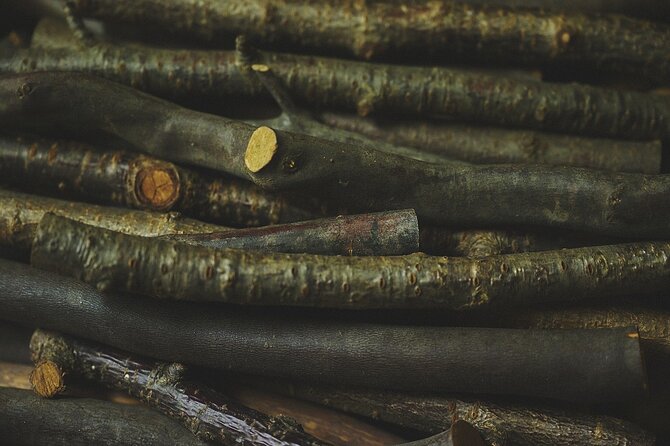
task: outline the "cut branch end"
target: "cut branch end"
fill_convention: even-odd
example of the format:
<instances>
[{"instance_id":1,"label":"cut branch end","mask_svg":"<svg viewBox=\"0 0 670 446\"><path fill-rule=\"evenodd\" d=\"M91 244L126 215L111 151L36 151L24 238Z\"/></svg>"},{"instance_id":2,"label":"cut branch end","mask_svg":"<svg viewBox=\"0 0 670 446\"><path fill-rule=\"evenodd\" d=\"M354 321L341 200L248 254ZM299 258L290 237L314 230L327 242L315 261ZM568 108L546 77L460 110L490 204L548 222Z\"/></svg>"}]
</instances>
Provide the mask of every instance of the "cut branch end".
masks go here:
<instances>
[{"instance_id":1,"label":"cut branch end","mask_svg":"<svg viewBox=\"0 0 670 446\"><path fill-rule=\"evenodd\" d=\"M176 201L179 195L179 179L176 169L165 166L158 166L151 163L139 169L135 178L135 188L138 200L143 204L154 210L165 210L171 208Z\"/></svg>"},{"instance_id":2,"label":"cut branch end","mask_svg":"<svg viewBox=\"0 0 670 446\"><path fill-rule=\"evenodd\" d=\"M30 374L29 379L34 392L41 397L46 398L51 398L61 393L65 389L64 374L60 367L55 362L48 360L44 360L37 364Z\"/></svg>"},{"instance_id":3,"label":"cut branch end","mask_svg":"<svg viewBox=\"0 0 670 446\"><path fill-rule=\"evenodd\" d=\"M254 131L249 139L244 158L247 169L254 173L258 172L270 163L276 153L278 145L277 140L277 136L274 130L265 126L261 126Z\"/></svg>"}]
</instances>

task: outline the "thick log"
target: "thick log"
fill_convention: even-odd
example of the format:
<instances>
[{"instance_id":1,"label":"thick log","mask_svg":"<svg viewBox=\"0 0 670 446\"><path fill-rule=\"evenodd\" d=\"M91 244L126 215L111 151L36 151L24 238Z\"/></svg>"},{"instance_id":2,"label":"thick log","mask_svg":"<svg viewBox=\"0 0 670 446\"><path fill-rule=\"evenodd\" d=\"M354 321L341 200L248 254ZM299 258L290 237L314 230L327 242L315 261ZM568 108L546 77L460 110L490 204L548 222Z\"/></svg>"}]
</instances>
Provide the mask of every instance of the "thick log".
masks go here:
<instances>
[{"instance_id":1,"label":"thick log","mask_svg":"<svg viewBox=\"0 0 670 446\"><path fill-rule=\"evenodd\" d=\"M282 82L294 98L313 107L328 107L355 111L363 115L374 113L384 114L393 113L449 116L458 120L507 127L516 127L582 135L646 140L670 138L670 124L665 118L670 107L670 99L664 96L574 84L549 83L460 69L385 65L276 53L254 52L249 63L267 66ZM104 77L169 99L220 98L222 103L234 97L256 98L267 94L262 83L240 69L239 53L228 51L196 51L98 44L87 48L38 49L22 50L0 60L0 72L8 74L41 71L64 71L86 73ZM67 109L61 103L60 112Z\"/></svg>"},{"instance_id":2,"label":"thick log","mask_svg":"<svg viewBox=\"0 0 670 446\"><path fill-rule=\"evenodd\" d=\"M299 316L275 308L266 315L235 307L202 306L167 302L158 305L146 299L101 294L91 287L78 281L3 260L0 273L0 316L5 319L64 332L166 361L176 361L248 374L270 374L274 376L340 384L439 392L448 391L518 394L584 401L626 399L640 395L645 385L637 332L624 329L602 330L498 330L395 326L342 322L317 314Z\"/></svg>"},{"instance_id":3,"label":"thick log","mask_svg":"<svg viewBox=\"0 0 670 446\"><path fill-rule=\"evenodd\" d=\"M12 323L0 321L0 361L6 362L23 363L30 363L30 353L28 347L28 342L31 336L32 330Z\"/></svg>"},{"instance_id":4,"label":"thick log","mask_svg":"<svg viewBox=\"0 0 670 446\"><path fill-rule=\"evenodd\" d=\"M378 391L310 385L302 383L289 383L276 380L270 381L244 378L247 382L298 398L374 419L432 434L436 434L450 427L455 420L465 420L479 430L488 443L497 446L576 446L580 445L607 446L614 444L655 445L654 436L631 423L610 417L532 405L525 405L458 398L396 393L385 391Z\"/></svg>"},{"instance_id":5,"label":"thick log","mask_svg":"<svg viewBox=\"0 0 670 446\"><path fill-rule=\"evenodd\" d=\"M611 171L654 174L659 174L661 165L661 141L632 141L582 137L525 130L506 129L493 127L471 126L456 123L396 120L373 120L340 113L325 112L318 115L321 121L336 128L357 132L371 138L402 146L414 147L451 158L481 164L532 163L590 168Z\"/></svg>"},{"instance_id":6,"label":"thick log","mask_svg":"<svg viewBox=\"0 0 670 446\"><path fill-rule=\"evenodd\" d=\"M502 308L551 302L568 302L583 299L607 298L635 293L640 295L657 293L670 284L667 259L670 254L670 242L636 243L484 257L480 259L435 257L419 253L402 256L353 257L268 253L228 249L222 250L165 240L128 235L89 225L48 213L39 223L31 253L31 265L93 284L100 291L119 290L160 298L255 305L273 305L355 309L380 308L439 308L457 310L498 307Z\"/></svg>"},{"instance_id":7,"label":"thick log","mask_svg":"<svg viewBox=\"0 0 670 446\"><path fill-rule=\"evenodd\" d=\"M59 394L65 384L64 375L76 376L96 382L113 389L126 391L130 395L163 413L178 420L200 439L228 445L323 445L327 444L305 433L295 421L287 418L269 416L239 404L228 397L201 384L185 378L186 368L182 363L163 363L147 358L131 356L126 352L90 342L42 330L36 330L31 338L30 345L33 361L37 364L30 377L33 390L40 396L50 398ZM54 379L62 381L55 385L44 378L53 369L60 373Z\"/></svg>"},{"instance_id":8,"label":"thick log","mask_svg":"<svg viewBox=\"0 0 670 446\"><path fill-rule=\"evenodd\" d=\"M236 34L244 34L265 45L294 50L299 47L305 51L340 54L367 60L415 60L433 63L437 60L487 63L515 64L536 67L569 66L576 70L604 73L618 71L663 83L668 81L668 44L670 40L670 29L664 25L618 16L557 13L528 10L513 10L489 6L477 6L448 1L407 3L339 1L317 2L309 0L281 2L267 0L215 2L202 2L196 10L192 4L176 1L158 3L154 0L127 1L111 0L76 0L70 3L76 15L141 24L150 23L172 32L185 32L208 41L225 39Z\"/></svg>"},{"instance_id":9,"label":"thick log","mask_svg":"<svg viewBox=\"0 0 670 446\"><path fill-rule=\"evenodd\" d=\"M215 249L241 249L271 252L359 256L402 255L419 251L419 231L417 218L413 210L403 210L378 213L335 217L288 224L204 234L163 235L161 239L172 240Z\"/></svg>"},{"instance_id":10,"label":"thick log","mask_svg":"<svg viewBox=\"0 0 670 446\"><path fill-rule=\"evenodd\" d=\"M0 79L0 114L3 124L15 128L57 126L60 132L98 129L122 138L127 142L162 159L200 165L246 178L265 188L314 191L315 196L326 197L353 212L413 208L421 219L458 227L492 227L517 224L545 226L640 238L667 238L670 231L670 209L656 206L670 190L670 177L663 175L645 176L536 165L521 166L513 165L479 166L461 164L431 164L375 150L366 146L340 143L291 132L274 131L277 146L269 139L259 147L257 128L243 123L185 109L114 83L81 75L62 73L36 73ZM265 166L254 174L243 161L247 150L259 151L267 156Z\"/></svg>"},{"instance_id":11,"label":"thick log","mask_svg":"<svg viewBox=\"0 0 670 446\"><path fill-rule=\"evenodd\" d=\"M200 441L178 423L150 409L137 405L123 405L101 400L73 398L50 400L42 399L27 390L0 388L0 436L6 444L32 446L71 446L98 444L114 446L167 446L172 445L186 446L193 445L203 446L208 443Z\"/></svg>"}]
</instances>

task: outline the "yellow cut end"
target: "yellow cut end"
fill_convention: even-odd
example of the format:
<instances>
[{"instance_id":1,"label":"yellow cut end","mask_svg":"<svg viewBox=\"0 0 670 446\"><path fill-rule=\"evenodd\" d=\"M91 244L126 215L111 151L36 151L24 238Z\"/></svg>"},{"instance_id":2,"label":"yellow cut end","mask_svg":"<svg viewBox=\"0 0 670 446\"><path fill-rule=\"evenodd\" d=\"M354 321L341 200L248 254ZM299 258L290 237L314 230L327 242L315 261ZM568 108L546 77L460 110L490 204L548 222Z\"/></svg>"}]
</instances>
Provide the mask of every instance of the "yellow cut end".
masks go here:
<instances>
[{"instance_id":1,"label":"yellow cut end","mask_svg":"<svg viewBox=\"0 0 670 446\"><path fill-rule=\"evenodd\" d=\"M270 163L274 156L278 147L277 136L274 130L265 126L261 126L254 131L249 139L244 158L245 164L248 170L254 173L258 172Z\"/></svg>"},{"instance_id":2,"label":"yellow cut end","mask_svg":"<svg viewBox=\"0 0 670 446\"><path fill-rule=\"evenodd\" d=\"M45 398L50 398L56 396L64 390L64 375L59 366L52 361L46 360L37 364L31 373L29 378L33 391L38 395Z\"/></svg>"}]
</instances>

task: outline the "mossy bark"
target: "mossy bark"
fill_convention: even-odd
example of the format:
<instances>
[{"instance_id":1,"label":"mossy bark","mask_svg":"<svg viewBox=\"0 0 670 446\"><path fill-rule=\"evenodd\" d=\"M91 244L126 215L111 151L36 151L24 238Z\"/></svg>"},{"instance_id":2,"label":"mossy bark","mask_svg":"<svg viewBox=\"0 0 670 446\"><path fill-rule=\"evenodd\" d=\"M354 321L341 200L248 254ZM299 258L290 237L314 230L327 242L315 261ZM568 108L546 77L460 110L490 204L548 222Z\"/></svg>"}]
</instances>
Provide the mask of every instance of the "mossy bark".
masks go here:
<instances>
[{"instance_id":1,"label":"mossy bark","mask_svg":"<svg viewBox=\"0 0 670 446\"><path fill-rule=\"evenodd\" d=\"M512 10L489 6L473 6L458 2L422 2L418 3L337 1L319 2L308 0L287 2L266 0L217 2L209 1L196 6L173 0L167 8L162 1L77 0L72 2L72 10L81 15L140 24L151 23L173 32L186 32L209 41L229 38L233 34L244 34L268 46L341 54L362 59L441 61L455 61L508 64L511 59L516 64L535 66L571 65L575 70L587 70L599 72L620 71L663 83L668 81L670 30L662 25L619 16L567 14L527 10Z\"/></svg>"},{"instance_id":2,"label":"mossy bark","mask_svg":"<svg viewBox=\"0 0 670 446\"><path fill-rule=\"evenodd\" d=\"M69 446L88 446L92 444L104 444L112 446L203 446L208 443L200 441L178 423L150 409L140 406L123 405L99 400L84 398L74 398L47 400L38 397L28 390L0 388L0 436L6 444L32 446L38 445Z\"/></svg>"},{"instance_id":3,"label":"mossy bark","mask_svg":"<svg viewBox=\"0 0 670 446\"><path fill-rule=\"evenodd\" d=\"M456 420L465 420L478 429L489 443L496 446L575 446L587 444L595 446L607 446L616 444L655 445L654 436L631 423L614 418L546 407L458 398L396 393L385 391L359 390L354 388L341 388L277 381L260 383L254 378L257 385L337 409L424 432L434 434L448 428Z\"/></svg>"},{"instance_id":4,"label":"mossy bark","mask_svg":"<svg viewBox=\"0 0 670 446\"><path fill-rule=\"evenodd\" d=\"M450 116L460 120L507 127L516 127L592 136L615 137L626 139L670 139L670 123L664 118L670 108L670 99L663 96L575 84L547 83L460 69L374 64L335 59L256 51L251 62L268 66L286 86L294 99L315 107L330 107L356 111L361 115L394 113ZM236 97L255 98L267 94L261 82L250 77L240 70L236 53L231 51L205 51L161 49L138 46L117 46L98 44L82 49L37 49L23 50L0 60L0 72L8 74L41 71L63 71L88 73L129 85L166 98L183 99L220 97L224 101Z\"/></svg>"},{"instance_id":5,"label":"mossy bark","mask_svg":"<svg viewBox=\"0 0 670 446\"><path fill-rule=\"evenodd\" d=\"M249 142L256 128L247 124L185 109L120 85L86 76L63 73L36 73L3 78L0 82L0 114L3 125L19 128L57 128L58 132L96 130L119 137L135 147L163 159L206 167L236 175L269 189L313 191L315 196L326 197L336 205L348 208L350 212L413 208L424 221L447 224L457 227L494 227L502 225L523 225L546 226L636 238L667 238L670 231L670 208L657 206L670 192L670 177L663 175L646 176L534 165L473 166L461 163L447 164L431 164L375 150L366 146L334 142L297 133L274 131L278 145L272 157L260 171L253 173L245 166L244 157ZM655 125L664 120L654 118Z\"/></svg>"},{"instance_id":6,"label":"mossy bark","mask_svg":"<svg viewBox=\"0 0 670 446\"><path fill-rule=\"evenodd\" d=\"M633 293L641 295L659 292L670 283L667 260L670 255L670 244L663 242L637 243L485 257L480 259L433 257L420 253L402 256L350 257L264 253L236 250L220 250L163 240L128 235L88 225L49 213L42 218L32 247L31 262L34 266L76 278L92 284L101 290L122 290L162 298L256 305L275 305L361 309L372 308L440 308L458 310L493 307L503 308L547 302L602 298Z\"/></svg>"},{"instance_id":7,"label":"mossy bark","mask_svg":"<svg viewBox=\"0 0 670 446\"><path fill-rule=\"evenodd\" d=\"M178 363L162 363L146 358L130 356L125 352L51 332L36 330L30 341L33 360L37 370L46 364L53 364L67 374L81 377L114 389L126 391L130 395L165 414L178 420L200 439L230 445L327 445L306 433L294 420L280 417L271 417L237 403L231 399L201 384L185 378L185 365Z\"/></svg>"},{"instance_id":8,"label":"mossy bark","mask_svg":"<svg viewBox=\"0 0 670 446\"><path fill-rule=\"evenodd\" d=\"M357 132L370 138L398 145L414 147L451 158L479 164L525 163L580 167L619 172L659 174L661 166L661 141L631 141L581 137L540 132L466 125L435 121L379 120L367 119L341 113L325 112L318 115L321 121L337 128Z\"/></svg>"},{"instance_id":9,"label":"mossy bark","mask_svg":"<svg viewBox=\"0 0 670 446\"><path fill-rule=\"evenodd\" d=\"M233 306L218 307L165 302L161 304L131 296L103 295L91 287L76 280L38 270L22 264L0 261L0 310L3 318L68 333L167 361L177 361L239 373L271 376L352 386L437 392L453 392L521 395L583 401L629 400L644 392L645 380L636 332L625 329L599 330L504 330L382 325L338 321L318 313L301 315L275 308L263 313Z\"/></svg>"}]
</instances>

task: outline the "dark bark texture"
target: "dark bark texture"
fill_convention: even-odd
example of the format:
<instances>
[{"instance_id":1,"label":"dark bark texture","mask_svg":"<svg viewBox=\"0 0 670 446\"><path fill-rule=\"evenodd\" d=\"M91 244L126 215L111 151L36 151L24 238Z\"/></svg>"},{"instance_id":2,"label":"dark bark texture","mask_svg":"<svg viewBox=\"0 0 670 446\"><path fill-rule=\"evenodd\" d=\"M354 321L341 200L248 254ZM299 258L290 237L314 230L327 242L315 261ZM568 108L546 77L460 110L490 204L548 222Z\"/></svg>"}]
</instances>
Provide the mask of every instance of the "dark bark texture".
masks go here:
<instances>
[{"instance_id":1,"label":"dark bark texture","mask_svg":"<svg viewBox=\"0 0 670 446\"><path fill-rule=\"evenodd\" d=\"M178 423L150 409L141 406L123 405L100 400L72 398L53 400L46 400L34 395L31 391L7 388L0 388L0 436L5 444L32 446L89 446L95 444L103 444L113 446L197 446L203 446L208 443L200 441Z\"/></svg>"},{"instance_id":2,"label":"dark bark texture","mask_svg":"<svg viewBox=\"0 0 670 446\"><path fill-rule=\"evenodd\" d=\"M566 14L527 10L513 10L488 6L474 6L451 1L408 3L397 2L313 1L242 0L222 2L208 1L195 5L181 1L161 2L154 0L135 1L103 0L74 0L72 9L80 15L143 24L148 22L174 32L185 32L209 41L225 39L237 34L244 34L265 45L282 48L302 48L308 51L330 52L365 59L434 61L495 63L537 66L570 65L574 69L601 72L620 71L663 83L668 81L670 30L667 26L619 16Z\"/></svg>"},{"instance_id":3,"label":"dark bark texture","mask_svg":"<svg viewBox=\"0 0 670 446\"><path fill-rule=\"evenodd\" d=\"M306 220L324 213L318 206L307 203L302 207L297 205L296 200L261 190L250 184L235 179L179 167L161 160L121 150L104 150L87 144L69 141L49 140L23 136L16 138L5 137L0 139L0 171L2 183L41 193L108 204L154 210L175 210L198 219L234 226L257 226ZM30 183L25 181L26 176L30 178Z\"/></svg>"},{"instance_id":4,"label":"dark bark texture","mask_svg":"<svg viewBox=\"0 0 670 446\"><path fill-rule=\"evenodd\" d=\"M489 444L496 446L566 446L655 445L654 436L631 423L614 418L542 407L504 403L496 403L458 398L413 395L389 392L326 387L295 383L291 384L276 381L268 384L266 380L265 387L334 408L424 432L435 434L449 428L455 420L465 420L479 430Z\"/></svg>"},{"instance_id":5,"label":"dark bark texture","mask_svg":"<svg viewBox=\"0 0 670 446\"><path fill-rule=\"evenodd\" d=\"M376 120L338 113L326 112L319 115L321 121L334 127L360 133L370 138L397 145L415 147L435 154L478 164L532 163L591 168L601 170L636 173L659 174L661 166L661 141L631 141L595 138L589 138L532 131L465 125L454 123L440 122L389 120Z\"/></svg>"},{"instance_id":6,"label":"dark bark texture","mask_svg":"<svg viewBox=\"0 0 670 446\"><path fill-rule=\"evenodd\" d=\"M352 212L412 208L423 221L448 224L457 227L493 227L503 225L537 225L640 238L667 238L670 233L670 207L657 205L670 195L670 176L617 174L588 170L536 165L521 166L515 165L477 166L462 164L431 164L379 151L363 146L333 142L296 133L275 131L278 145L268 164L253 174L243 162L247 146L256 128L247 124L185 109L114 83L85 76L62 73L36 73L0 79L0 116L3 124L14 128L39 127L42 131L48 121L62 132L96 129L123 139L128 143L159 158L207 167L246 178L265 188L315 191L314 195L346 207ZM661 117L653 119L656 124L662 121Z\"/></svg>"},{"instance_id":7,"label":"dark bark texture","mask_svg":"<svg viewBox=\"0 0 670 446\"><path fill-rule=\"evenodd\" d=\"M184 377L186 370L182 363L162 363L146 358L131 356L125 352L89 342L72 338L52 332L36 330L31 339L30 344L33 359L38 370L42 361L49 361L59 367L63 373L91 380L110 388L123 391L182 423L196 436L205 441L214 441L228 445L260 446L319 445L326 444L305 433L295 421L280 417L271 417L237 403L226 396Z\"/></svg>"},{"instance_id":8,"label":"dark bark texture","mask_svg":"<svg viewBox=\"0 0 670 446\"><path fill-rule=\"evenodd\" d=\"M31 330L9 322L0 321L0 361L6 362L23 363L30 363L30 354L27 346L32 332Z\"/></svg>"},{"instance_id":9,"label":"dark bark texture","mask_svg":"<svg viewBox=\"0 0 670 446\"><path fill-rule=\"evenodd\" d=\"M438 392L450 391L528 395L583 401L597 401L635 398L644 392L645 382L637 333L626 329L600 330L500 330L394 326L341 322L317 315L297 316L274 309L267 315L229 306L218 308L167 302L160 305L145 299L101 294L85 283L3 260L0 269L0 314L4 319L60 331L167 361L176 361L241 373L267 375L316 382Z\"/></svg>"},{"instance_id":10,"label":"dark bark texture","mask_svg":"<svg viewBox=\"0 0 670 446\"><path fill-rule=\"evenodd\" d=\"M406 210L367 214L344 216L296 223L205 234L166 235L160 238L216 249L231 248L272 252L359 256L400 255L413 253L419 251L419 229L416 215L412 209Z\"/></svg>"},{"instance_id":11,"label":"dark bark texture","mask_svg":"<svg viewBox=\"0 0 670 446\"><path fill-rule=\"evenodd\" d=\"M472 425L465 421L461 420L456 420L448 430L430 437L415 441L403 444L402 446L486 446L486 444L477 430Z\"/></svg>"},{"instance_id":12,"label":"dark bark texture","mask_svg":"<svg viewBox=\"0 0 670 446\"><path fill-rule=\"evenodd\" d=\"M223 227L185 218L176 213L152 213L66 201L14 192L0 189L0 246L2 254L12 255L22 258L28 258L38 223L46 213L52 213L76 220L122 232L148 237L175 233L214 232L225 230Z\"/></svg>"},{"instance_id":13,"label":"dark bark texture","mask_svg":"<svg viewBox=\"0 0 670 446\"><path fill-rule=\"evenodd\" d=\"M547 302L602 298L633 293L640 295L658 293L670 284L667 259L670 255L670 243L662 242L637 243L485 257L480 259L433 257L420 253L402 256L353 257L266 253L230 249L221 250L152 238L133 236L88 225L48 213L39 224L31 252L31 265L91 283L101 291L120 290L161 298L255 305L274 305L356 309L377 308L438 308L460 310L493 307L503 308Z\"/></svg>"},{"instance_id":14,"label":"dark bark texture","mask_svg":"<svg viewBox=\"0 0 670 446\"><path fill-rule=\"evenodd\" d=\"M294 98L313 107L331 107L356 111L360 114L385 113L444 115L461 120L508 127L516 127L592 136L615 137L626 139L670 139L670 124L666 118L670 106L670 98L657 95L576 84L548 83L459 69L375 64L336 59L275 53L254 52L252 63L265 64L280 79ZM221 97L222 101L237 96L249 98L267 94L261 82L241 71L235 52L161 49L138 46L119 47L105 44L98 44L86 48L38 49L22 50L0 61L0 73L24 73L38 71L75 71L104 77L166 98Z\"/></svg>"}]
</instances>

